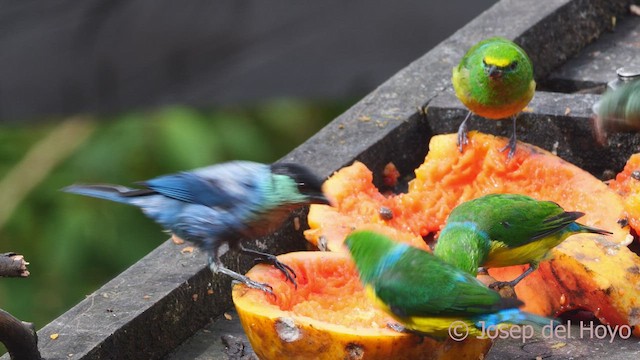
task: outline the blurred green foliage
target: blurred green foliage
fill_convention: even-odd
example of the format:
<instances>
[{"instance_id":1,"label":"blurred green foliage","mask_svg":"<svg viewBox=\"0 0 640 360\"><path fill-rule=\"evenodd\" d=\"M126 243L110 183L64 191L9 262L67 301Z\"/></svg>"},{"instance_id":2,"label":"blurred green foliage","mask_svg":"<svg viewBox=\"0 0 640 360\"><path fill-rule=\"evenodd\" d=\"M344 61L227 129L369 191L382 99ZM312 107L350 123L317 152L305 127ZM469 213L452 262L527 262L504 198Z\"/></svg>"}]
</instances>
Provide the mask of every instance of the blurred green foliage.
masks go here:
<instances>
[{"instance_id":1,"label":"blurred green foliage","mask_svg":"<svg viewBox=\"0 0 640 360\"><path fill-rule=\"evenodd\" d=\"M255 106L248 109L201 110L185 107L169 107L153 111L129 113L99 120L92 134L77 150L49 172L46 178L21 201L4 226L0 228L0 252L14 251L24 255L29 263L30 277L24 279L0 278L0 307L22 320L34 322L37 328L42 327L132 264L169 237L157 226L134 207L63 193L58 190L75 182L128 184L163 174L204 166L232 159L244 159L263 162L272 162L283 156L305 140L348 107L348 103L325 103L278 100ZM56 121L35 126L0 127L0 179L7 175L28 151L57 126Z\"/></svg>"}]
</instances>

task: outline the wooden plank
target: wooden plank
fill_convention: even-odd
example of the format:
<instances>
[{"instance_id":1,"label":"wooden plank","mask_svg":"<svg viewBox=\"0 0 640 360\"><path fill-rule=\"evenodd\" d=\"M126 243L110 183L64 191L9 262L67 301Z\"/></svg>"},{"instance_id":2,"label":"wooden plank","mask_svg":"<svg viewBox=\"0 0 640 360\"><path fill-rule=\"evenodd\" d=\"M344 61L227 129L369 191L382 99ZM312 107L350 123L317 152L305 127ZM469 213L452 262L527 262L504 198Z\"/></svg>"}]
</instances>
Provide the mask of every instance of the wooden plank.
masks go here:
<instances>
[{"instance_id":1,"label":"wooden plank","mask_svg":"<svg viewBox=\"0 0 640 360\"><path fill-rule=\"evenodd\" d=\"M541 6L528 0L503 0L397 74L283 159L309 165L322 177L357 159L364 160L376 173L389 161L393 161L403 174L411 174L424 157L428 140L434 132L457 128L462 109L450 95L450 70L468 48L482 38L495 35L516 39L528 48L537 67L537 76L542 77L573 54L591 38L598 36L608 25L600 19L614 16L628 5L626 1L552 0ZM39 331L41 354L48 359L79 359L153 359L161 357L230 307L229 294L229 279L223 276L212 277L204 265L206 261L199 254L187 259L171 243L165 243L73 308ZM281 230L263 241L275 254L306 247L299 229L289 221ZM571 135L562 133L562 128L531 122L537 131L526 131L525 139L534 142L534 135L543 127L548 130L538 136L547 139L571 140L558 142L557 152L570 152L573 146L586 146ZM551 114L562 114L566 104L552 101L548 110L544 110L546 102L540 102L540 112ZM230 267L245 272L251 264L248 260L238 262L234 260ZM302 212L295 214L304 228L306 215ZM423 116L420 109L430 102L427 116ZM586 16L577 16L586 5L590 11ZM48 337L53 333L61 334L55 341ZM566 35L554 36L550 30ZM431 127L442 122L444 128ZM575 157L582 153L575 150ZM199 294L195 302L193 294ZM500 126L495 121L491 126Z\"/></svg>"},{"instance_id":2,"label":"wooden plank","mask_svg":"<svg viewBox=\"0 0 640 360\"><path fill-rule=\"evenodd\" d=\"M201 253L181 253L179 247L168 240L135 264L38 332L41 353L45 359L82 358L102 359L117 358L157 358L166 352L166 347L174 347L183 340L182 331L194 331L202 326L202 318L207 319L208 313L200 306L203 302L212 307L227 306L229 299L229 283L224 281L212 283L210 271L203 265L207 262ZM155 343L167 344L159 347L147 345ZM208 289L213 289L215 296L207 294ZM56 340L50 338L51 334L59 334ZM194 299L194 293L199 297Z\"/></svg>"},{"instance_id":3,"label":"wooden plank","mask_svg":"<svg viewBox=\"0 0 640 360\"><path fill-rule=\"evenodd\" d=\"M614 30L606 32L596 41L585 47L573 58L551 73L543 83L543 87L550 90L563 92L586 91L597 93L604 91L606 84L610 81L616 79L616 70L621 67L631 67L640 68L640 16L629 15L618 19Z\"/></svg>"},{"instance_id":4,"label":"wooden plank","mask_svg":"<svg viewBox=\"0 0 640 360\"><path fill-rule=\"evenodd\" d=\"M217 360L238 359L244 356L249 360L251 355L255 355L241 325L237 314L233 308L226 313L232 318L229 320L223 316L219 317L203 328L169 354L164 360ZM233 339L242 346L240 350L236 347L229 348L222 339L222 336Z\"/></svg>"}]
</instances>

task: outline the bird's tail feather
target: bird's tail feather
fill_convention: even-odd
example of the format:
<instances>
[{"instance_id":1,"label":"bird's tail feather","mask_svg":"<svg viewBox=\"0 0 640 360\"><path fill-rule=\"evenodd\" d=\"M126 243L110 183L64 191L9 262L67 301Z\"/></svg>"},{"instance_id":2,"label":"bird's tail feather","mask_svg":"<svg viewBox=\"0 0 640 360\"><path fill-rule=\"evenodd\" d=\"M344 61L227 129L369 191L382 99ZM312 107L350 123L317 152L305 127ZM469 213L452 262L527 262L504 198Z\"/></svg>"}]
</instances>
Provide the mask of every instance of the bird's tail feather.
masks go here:
<instances>
[{"instance_id":1,"label":"bird's tail feather","mask_svg":"<svg viewBox=\"0 0 640 360\"><path fill-rule=\"evenodd\" d=\"M144 195L148 190L135 189L117 185L103 185L72 185L62 189L65 192L83 195L127 204L131 204L134 197L140 195Z\"/></svg>"},{"instance_id":2,"label":"bird's tail feather","mask_svg":"<svg viewBox=\"0 0 640 360\"><path fill-rule=\"evenodd\" d=\"M477 326L496 326L503 323L522 325L531 325L537 328L541 328L549 325L553 328L559 324L558 322L552 319L525 312L519 310L519 309L512 308L510 309L506 309L490 314L485 314L475 317L474 320Z\"/></svg>"}]
</instances>

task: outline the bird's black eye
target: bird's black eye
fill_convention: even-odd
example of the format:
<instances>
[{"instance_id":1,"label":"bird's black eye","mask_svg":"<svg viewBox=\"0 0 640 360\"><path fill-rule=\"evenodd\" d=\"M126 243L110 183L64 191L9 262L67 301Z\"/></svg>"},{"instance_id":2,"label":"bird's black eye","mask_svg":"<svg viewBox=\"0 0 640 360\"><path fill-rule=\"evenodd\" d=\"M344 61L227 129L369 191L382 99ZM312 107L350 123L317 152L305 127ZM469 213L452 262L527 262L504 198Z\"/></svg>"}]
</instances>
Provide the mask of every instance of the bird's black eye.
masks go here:
<instances>
[{"instance_id":1,"label":"bird's black eye","mask_svg":"<svg viewBox=\"0 0 640 360\"><path fill-rule=\"evenodd\" d=\"M511 71L515 70L518 65L518 62L516 61L514 61L508 65L507 68L510 72Z\"/></svg>"}]
</instances>

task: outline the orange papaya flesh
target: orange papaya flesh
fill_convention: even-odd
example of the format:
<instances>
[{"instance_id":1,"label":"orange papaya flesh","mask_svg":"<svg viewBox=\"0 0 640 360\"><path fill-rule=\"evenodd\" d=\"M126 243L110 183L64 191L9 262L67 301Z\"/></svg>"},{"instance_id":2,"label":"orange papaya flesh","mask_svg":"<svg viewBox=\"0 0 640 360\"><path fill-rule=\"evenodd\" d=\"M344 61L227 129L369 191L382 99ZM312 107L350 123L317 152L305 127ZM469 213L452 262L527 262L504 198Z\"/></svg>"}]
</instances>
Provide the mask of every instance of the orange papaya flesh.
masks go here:
<instances>
[{"instance_id":1,"label":"orange papaya flesh","mask_svg":"<svg viewBox=\"0 0 640 360\"><path fill-rule=\"evenodd\" d=\"M409 183L409 194L402 194L397 197L400 202L408 201L419 211L413 211L406 214L416 218L413 223L426 216L421 232L440 230L452 209L460 203L491 193L518 193L525 194L537 199L554 201L569 211L582 211L587 214L578 221L587 225L603 228L615 233L612 238L620 242L626 239L629 232L627 228L621 228L617 222L622 212L622 204L619 197L602 182L587 172L538 147L520 142L517 147L516 153L510 161L506 161L506 154L500 151L508 139L472 132L464 152L460 154L456 143L458 138L453 134L433 137L430 143L430 149L424 162L416 171L416 179Z\"/></svg>"},{"instance_id":2,"label":"orange papaya flesh","mask_svg":"<svg viewBox=\"0 0 640 360\"><path fill-rule=\"evenodd\" d=\"M347 253L309 251L290 253L278 256L279 260L292 267L297 275L298 289L285 279L282 273L273 267L262 264L254 267L247 274L251 279L270 284L273 288L274 296L238 283L233 288L232 297L241 322L254 351L262 359L436 359L477 358L487 353L491 346L491 340L472 337L462 342L457 342L451 339L440 341L391 330L387 325L393 319L373 304L366 295L352 261Z\"/></svg>"},{"instance_id":3,"label":"orange papaya flesh","mask_svg":"<svg viewBox=\"0 0 640 360\"><path fill-rule=\"evenodd\" d=\"M310 229L305 232L305 237L313 244L322 250L348 252L343 243L346 235L357 228L377 231L396 239L420 248L428 249L421 236L404 230L407 226L402 215L403 210L392 197L383 196L373 183L373 174L362 162L356 162L352 165L341 169L337 172L323 184L323 190L332 200L334 206L320 205L314 205L310 207L308 218Z\"/></svg>"},{"instance_id":4,"label":"orange papaya flesh","mask_svg":"<svg viewBox=\"0 0 640 360\"><path fill-rule=\"evenodd\" d=\"M626 214L622 198L604 183L587 172L538 147L520 142L512 159L507 162L506 153L500 152L508 139L470 131L469 142L462 154L458 150L456 133L432 137L425 161L415 172L416 178L409 183L408 193L384 196L373 186L371 172L362 164L356 163L335 173L325 184L324 189L330 197L338 199L335 209L313 204L309 215L310 229L305 234L313 244L323 240L331 251L345 251L342 242L349 231L369 227L381 228L395 240L414 244L424 237L435 234L441 229L452 209L460 203L491 193L520 193L542 200L555 201L568 211L581 211L586 214L578 222L611 231L613 235L578 234L570 237L553 250L554 260L542 262L541 267L516 286L516 292L525 303L523 310L546 316L553 316L572 309L584 309L592 312L605 324L635 326L634 334L640 337L640 280L638 273L640 258L627 247L632 238L627 227L622 227L617 221ZM490 274L498 280L511 280L524 270L526 266L490 269ZM381 220L374 212L382 206L393 210L393 220ZM427 248L424 242L417 247Z\"/></svg>"}]
</instances>

